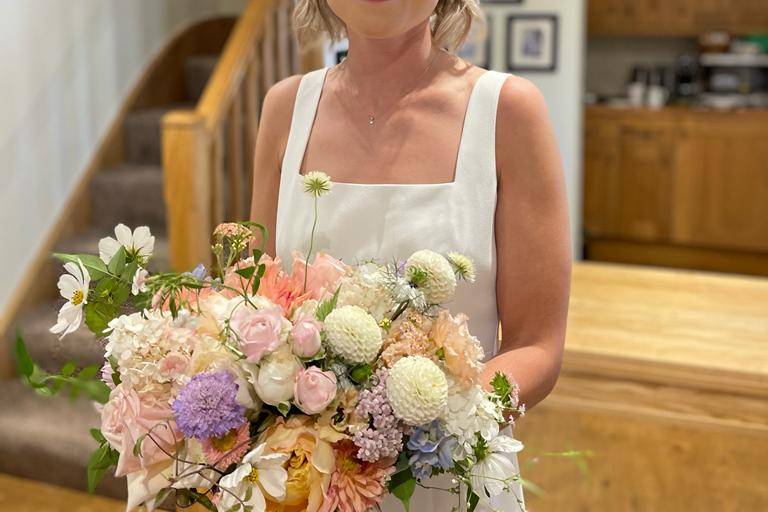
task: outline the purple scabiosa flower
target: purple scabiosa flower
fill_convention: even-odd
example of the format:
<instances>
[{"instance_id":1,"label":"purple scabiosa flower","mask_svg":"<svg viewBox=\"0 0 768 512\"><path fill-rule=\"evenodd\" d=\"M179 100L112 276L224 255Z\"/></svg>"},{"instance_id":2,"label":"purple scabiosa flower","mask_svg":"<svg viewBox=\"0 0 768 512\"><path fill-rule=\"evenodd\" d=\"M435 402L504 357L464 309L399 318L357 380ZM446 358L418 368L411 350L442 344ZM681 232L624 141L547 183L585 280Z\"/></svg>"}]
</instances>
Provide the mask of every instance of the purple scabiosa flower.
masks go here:
<instances>
[{"instance_id":1,"label":"purple scabiosa flower","mask_svg":"<svg viewBox=\"0 0 768 512\"><path fill-rule=\"evenodd\" d=\"M215 437L220 437L243 424L245 420L244 414L245 410L236 400L238 389L238 385L231 374L223 371L202 373L194 376L187 385L182 388L172 406L177 426L186 437L193 437L201 440Z\"/></svg>"},{"instance_id":2,"label":"purple scabiosa flower","mask_svg":"<svg viewBox=\"0 0 768 512\"><path fill-rule=\"evenodd\" d=\"M357 458L366 462L374 462L387 457L396 457L402 449L403 443L403 437L399 424L386 397L386 387L387 369L383 368L376 372L372 379L375 384L371 388L361 392L355 411L359 417L369 419L369 428L356 432L353 437L353 442L358 448Z\"/></svg>"},{"instance_id":3,"label":"purple scabiosa flower","mask_svg":"<svg viewBox=\"0 0 768 512\"><path fill-rule=\"evenodd\" d=\"M413 452L409 460L413 475L419 480L426 480L431 476L433 467L438 467L444 470L449 470L453 466L452 453L458 441L453 437L444 434L437 420L426 426L415 428L411 434L406 447Z\"/></svg>"}]
</instances>

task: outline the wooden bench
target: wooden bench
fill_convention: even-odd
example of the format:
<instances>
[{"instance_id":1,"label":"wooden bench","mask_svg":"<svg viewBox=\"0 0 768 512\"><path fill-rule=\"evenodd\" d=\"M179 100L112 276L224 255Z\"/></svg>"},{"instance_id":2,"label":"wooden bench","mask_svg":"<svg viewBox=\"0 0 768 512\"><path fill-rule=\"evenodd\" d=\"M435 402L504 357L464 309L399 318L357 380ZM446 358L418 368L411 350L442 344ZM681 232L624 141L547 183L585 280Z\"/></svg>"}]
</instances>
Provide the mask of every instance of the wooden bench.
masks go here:
<instances>
[{"instance_id":1,"label":"wooden bench","mask_svg":"<svg viewBox=\"0 0 768 512\"><path fill-rule=\"evenodd\" d=\"M553 394L518 423L516 434L527 446L520 459L525 477L542 487L547 496L539 498L528 492L528 507L537 511L619 510L624 511L719 511L768 510L768 279L610 264L584 262L575 264L563 372ZM581 475L576 466L563 459L540 457L543 452L569 449L593 451L587 475Z\"/></svg>"}]
</instances>

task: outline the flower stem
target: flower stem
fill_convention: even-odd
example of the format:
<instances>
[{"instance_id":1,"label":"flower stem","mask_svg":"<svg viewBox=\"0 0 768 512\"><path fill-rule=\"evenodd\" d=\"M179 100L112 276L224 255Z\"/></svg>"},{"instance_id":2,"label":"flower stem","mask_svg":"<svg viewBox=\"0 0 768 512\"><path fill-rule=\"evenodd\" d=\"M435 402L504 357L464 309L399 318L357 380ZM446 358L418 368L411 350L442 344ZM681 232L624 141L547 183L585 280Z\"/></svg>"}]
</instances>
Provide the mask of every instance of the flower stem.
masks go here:
<instances>
[{"instance_id":1,"label":"flower stem","mask_svg":"<svg viewBox=\"0 0 768 512\"><path fill-rule=\"evenodd\" d=\"M307 255L305 263L305 273L302 293L306 292L307 283L307 279L309 271L309 263L314 243L314 238L318 217L318 212L317 208L318 200L318 196L314 194L314 215L313 224L311 232L309 249Z\"/></svg>"}]
</instances>

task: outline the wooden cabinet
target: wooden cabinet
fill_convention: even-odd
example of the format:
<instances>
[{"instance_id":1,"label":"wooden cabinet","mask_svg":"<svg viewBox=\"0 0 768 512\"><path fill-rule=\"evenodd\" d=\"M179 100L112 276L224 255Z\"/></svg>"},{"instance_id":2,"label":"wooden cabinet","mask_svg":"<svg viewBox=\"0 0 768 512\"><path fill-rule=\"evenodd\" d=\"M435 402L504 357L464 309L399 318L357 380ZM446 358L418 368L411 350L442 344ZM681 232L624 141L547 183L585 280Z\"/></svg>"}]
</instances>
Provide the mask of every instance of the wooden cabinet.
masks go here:
<instances>
[{"instance_id":1,"label":"wooden cabinet","mask_svg":"<svg viewBox=\"0 0 768 512\"><path fill-rule=\"evenodd\" d=\"M588 26L590 35L695 36L704 31L723 29L739 34L757 32L765 32L768 28L768 9L764 0L588 0Z\"/></svg>"},{"instance_id":2,"label":"wooden cabinet","mask_svg":"<svg viewBox=\"0 0 768 512\"><path fill-rule=\"evenodd\" d=\"M768 112L723 113L674 108L653 111L645 109L616 109L608 107L588 107L586 116L584 194L584 223L588 257L599 259L768 274Z\"/></svg>"},{"instance_id":3,"label":"wooden cabinet","mask_svg":"<svg viewBox=\"0 0 768 512\"><path fill-rule=\"evenodd\" d=\"M740 250L763 251L768 252L768 121L738 120L726 115L707 116L699 114L687 117L682 123L684 127L678 140L676 169L674 185L675 197L674 240L679 243Z\"/></svg>"}]
</instances>

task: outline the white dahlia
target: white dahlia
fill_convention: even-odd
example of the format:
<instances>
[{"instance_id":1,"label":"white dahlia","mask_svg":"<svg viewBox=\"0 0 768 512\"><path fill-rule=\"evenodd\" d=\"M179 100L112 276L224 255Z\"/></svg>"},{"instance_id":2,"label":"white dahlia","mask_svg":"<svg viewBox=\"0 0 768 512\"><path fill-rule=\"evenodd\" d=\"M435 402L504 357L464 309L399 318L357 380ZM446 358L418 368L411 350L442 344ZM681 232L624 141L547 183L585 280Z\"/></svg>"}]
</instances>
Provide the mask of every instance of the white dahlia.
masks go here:
<instances>
[{"instance_id":1,"label":"white dahlia","mask_svg":"<svg viewBox=\"0 0 768 512\"><path fill-rule=\"evenodd\" d=\"M448 389L446 376L440 368L431 360L422 356L408 356L400 359L392 367L389 372L386 385L388 399L395 415L408 425L419 426L429 423L442 414L446 406Z\"/></svg>"},{"instance_id":2,"label":"white dahlia","mask_svg":"<svg viewBox=\"0 0 768 512\"><path fill-rule=\"evenodd\" d=\"M381 331L375 319L363 309L354 305L346 305L332 311L325 319L323 329L326 335L327 342L332 351L351 363L363 363L370 362L375 359L383 343Z\"/></svg>"},{"instance_id":3,"label":"white dahlia","mask_svg":"<svg viewBox=\"0 0 768 512\"><path fill-rule=\"evenodd\" d=\"M411 281L424 295L429 304L441 304L447 302L453 297L457 284L453 268L446 258L432 250L421 250L412 254L407 260L405 268L405 274Z\"/></svg>"}]
</instances>

